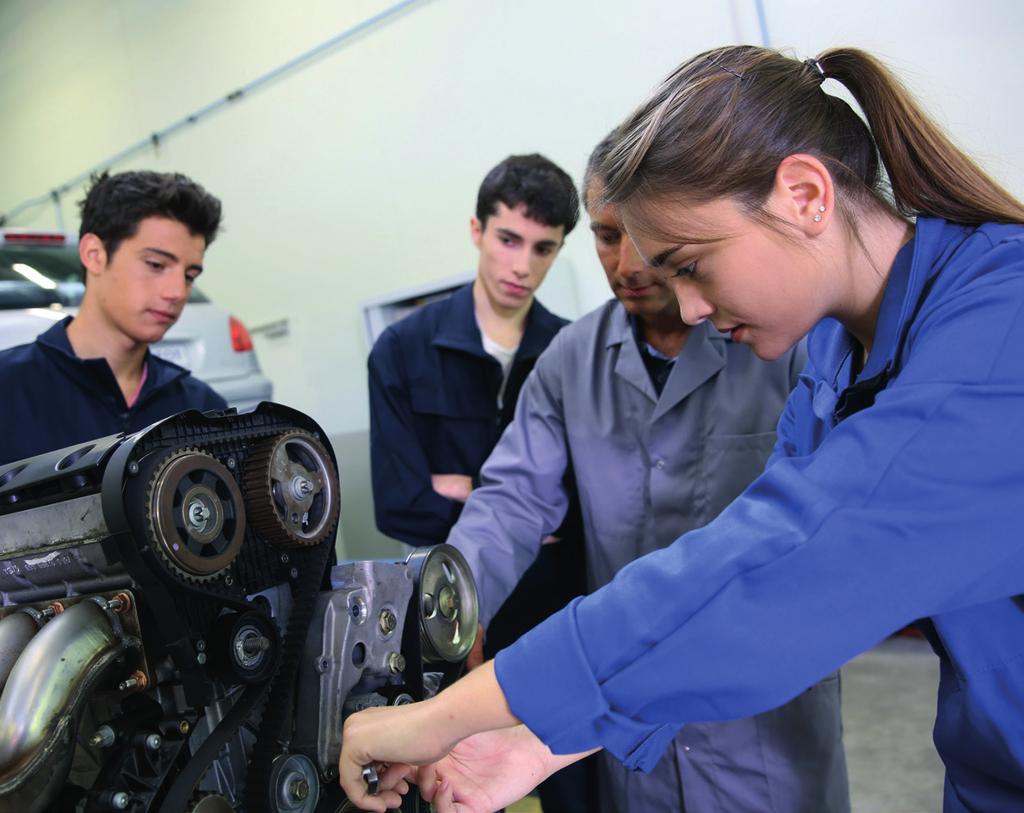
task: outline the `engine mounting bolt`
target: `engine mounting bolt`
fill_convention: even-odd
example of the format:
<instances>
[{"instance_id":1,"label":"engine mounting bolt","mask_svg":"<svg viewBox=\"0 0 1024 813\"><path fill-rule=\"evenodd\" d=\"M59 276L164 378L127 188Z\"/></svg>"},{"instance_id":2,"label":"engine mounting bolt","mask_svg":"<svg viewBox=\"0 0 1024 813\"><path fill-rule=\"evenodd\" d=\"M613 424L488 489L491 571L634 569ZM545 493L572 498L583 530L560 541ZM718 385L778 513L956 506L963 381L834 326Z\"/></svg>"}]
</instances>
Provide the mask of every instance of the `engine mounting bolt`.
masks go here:
<instances>
[{"instance_id":1,"label":"engine mounting bolt","mask_svg":"<svg viewBox=\"0 0 1024 813\"><path fill-rule=\"evenodd\" d=\"M139 470L139 466L137 462L133 461L128 464L128 472L132 475L138 474Z\"/></svg>"},{"instance_id":2,"label":"engine mounting bolt","mask_svg":"<svg viewBox=\"0 0 1024 813\"><path fill-rule=\"evenodd\" d=\"M191 729L190 723L186 720L182 720L178 725L178 731L183 735L188 735Z\"/></svg>"},{"instance_id":3,"label":"engine mounting bolt","mask_svg":"<svg viewBox=\"0 0 1024 813\"><path fill-rule=\"evenodd\" d=\"M51 603L43 610L43 614L49 617L51 617L59 614L65 611L65 604L56 601Z\"/></svg>"},{"instance_id":4,"label":"engine mounting bolt","mask_svg":"<svg viewBox=\"0 0 1024 813\"><path fill-rule=\"evenodd\" d=\"M162 742L162 738L159 734L153 733L145 737L145 747L151 751L157 751L161 748Z\"/></svg>"},{"instance_id":5,"label":"engine mounting bolt","mask_svg":"<svg viewBox=\"0 0 1024 813\"><path fill-rule=\"evenodd\" d=\"M196 649L201 652L206 651L206 643L204 639L198 639L196 643Z\"/></svg>"},{"instance_id":6,"label":"engine mounting bolt","mask_svg":"<svg viewBox=\"0 0 1024 813\"><path fill-rule=\"evenodd\" d=\"M282 553L280 556L280 560L282 564L287 564L290 560L290 559L287 553Z\"/></svg>"},{"instance_id":7,"label":"engine mounting bolt","mask_svg":"<svg viewBox=\"0 0 1024 813\"><path fill-rule=\"evenodd\" d=\"M198 653L196 660L198 664L203 665L207 662L207 655L203 652Z\"/></svg>"},{"instance_id":8,"label":"engine mounting bolt","mask_svg":"<svg viewBox=\"0 0 1024 813\"><path fill-rule=\"evenodd\" d=\"M140 671L135 671L124 681L120 683L118 687L120 691L124 692L133 689L143 690L147 688L148 681L144 673Z\"/></svg>"},{"instance_id":9,"label":"engine mounting bolt","mask_svg":"<svg viewBox=\"0 0 1024 813\"><path fill-rule=\"evenodd\" d=\"M404 656L400 653L396 652L390 652L387 658L387 665L390 672L395 675L398 675L405 671L406 664Z\"/></svg>"},{"instance_id":10,"label":"engine mounting bolt","mask_svg":"<svg viewBox=\"0 0 1024 813\"><path fill-rule=\"evenodd\" d=\"M233 470L236 468L237 464L235 457L228 457L225 462L229 470Z\"/></svg>"},{"instance_id":11,"label":"engine mounting bolt","mask_svg":"<svg viewBox=\"0 0 1024 813\"><path fill-rule=\"evenodd\" d=\"M293 579L297 579L299 575L299 571L296 567L292 567L290 570L290 577Z\"/></svg>"},{"instance_id":12,"label":"engine mounting bolt","mask_svg":"<svg viewBox=\"0 0 1024 813\"><path fill-rule=\"evenodd\" d=\"M132 606L131 596L126 592L119 592L110 599L107 604L107 609L112 610L118 614L122 614L128 612Z\"/></svg>"},{"instance_id":13,"label":"engine mounting bolt","mask_svg":"<svg viewBox=\"0 0 1024 813\"><path fill-rule=\"evenodd\" d=\"M385 635L390 635L397 628L397 619L394 612L389 609L382 609L379 615L379 627L381 632Z\"/></svg>"},{"instance_id":14,"label":"engine mounting bolt","mask_svg":"<svg viewBox=\"0 0 1024 813\"><path fill-rule=\"evenodd\" d=\"M111 798L111 807L116 810L126 810L131 802L131 798L125 791L121 791L114 794Z\"/></svg>"},{"instance_id":15,"label":"engine mounting bolt","mask_svg":"<svg viewBox=\"0 0 1024 813\"><path fill-rule=\"evenodd\" d=\"M227 574L224 581L226 586L231 587L234 583L234 578L229 574Z\"/></svg>"},{"instance_id":16,"label":"engine mounting bolt","mask_svg":"<svg viewBox=\"0 0 1024 813\"><path fill-rule=\"evenodd\" d=\"M315 659L315 668L318 673L323 674L328 670L330 666L330 660L326 657L319 657Z\"/></svg>"}]
</instances>

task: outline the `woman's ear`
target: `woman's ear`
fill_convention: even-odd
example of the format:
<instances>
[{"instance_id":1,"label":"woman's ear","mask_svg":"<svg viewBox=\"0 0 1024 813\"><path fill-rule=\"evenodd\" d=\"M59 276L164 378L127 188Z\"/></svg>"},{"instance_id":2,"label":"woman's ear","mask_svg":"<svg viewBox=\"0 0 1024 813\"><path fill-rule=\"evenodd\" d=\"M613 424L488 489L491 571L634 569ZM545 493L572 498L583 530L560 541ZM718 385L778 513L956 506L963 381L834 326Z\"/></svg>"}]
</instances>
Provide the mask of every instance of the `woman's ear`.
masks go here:
<instances>
[{"instance_id":1,"label":"woman's ear","mask_svg":"<svg viewBox=\"0 0 1024 813\"><path fill-rule=\"evenodd\" d=\"M834 212L834 187L831 175L819 159L809 154L792 154L783 159L776 170L769 206L772 212L811 238L818 235L826 229Z\"/></svg>"}]
</instances>

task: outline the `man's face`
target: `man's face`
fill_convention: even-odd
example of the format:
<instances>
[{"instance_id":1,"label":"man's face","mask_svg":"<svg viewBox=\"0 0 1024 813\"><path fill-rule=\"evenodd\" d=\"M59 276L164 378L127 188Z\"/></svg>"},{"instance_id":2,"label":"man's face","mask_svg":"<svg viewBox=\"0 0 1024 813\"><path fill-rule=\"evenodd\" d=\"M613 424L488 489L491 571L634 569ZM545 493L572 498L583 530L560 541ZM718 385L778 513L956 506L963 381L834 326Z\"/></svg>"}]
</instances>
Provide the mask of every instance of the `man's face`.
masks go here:
<instances>
[{"instance_id":1,"label":"man's face","mask_svg":"<svg viewBox=\"0 0 1024 813\"><path fill-rule=\"evenodd\" d=\"M613 293L623 305L627 312L641 319L667 315L679 319L678 306L674 292L661 273L645 266L631 239L627 236L617 206L600 204L602 189L600 182L593 182L588 190L586 206L595 243L595 247Z\"/></svg>"},{"instance_id":2,"label":"man's face","mask_svg":"<svg viewBox=\"0 0 1024 813\"><path fill-rule=\"evenodd\" d=\"M524 204L512 209L499 202L495 213L488 217L483 226L475 216L471 221L471 238L479 250L478 277L489 300L497 312L517 311L529 304L546 275L563 243L564 226L548 226L526 216Z\"/></svg>"},{"instance_id":3,"label":"man's face","mask_svg":"<svg viewBox=\"0 0 1024 813\"><path fill-rule=\"evenodd\" d=\"M80 255L87 272L87 296L95 302L98 312L108 325L136 343L158 342L179 317L185 305L192 283L201 272L205 248L204 237L192 234L181 222L161 217L149 217L140 221L136 234L122 242L110 257L97 235L85 234L80 241Z\"/></svg>"}]
</instances>

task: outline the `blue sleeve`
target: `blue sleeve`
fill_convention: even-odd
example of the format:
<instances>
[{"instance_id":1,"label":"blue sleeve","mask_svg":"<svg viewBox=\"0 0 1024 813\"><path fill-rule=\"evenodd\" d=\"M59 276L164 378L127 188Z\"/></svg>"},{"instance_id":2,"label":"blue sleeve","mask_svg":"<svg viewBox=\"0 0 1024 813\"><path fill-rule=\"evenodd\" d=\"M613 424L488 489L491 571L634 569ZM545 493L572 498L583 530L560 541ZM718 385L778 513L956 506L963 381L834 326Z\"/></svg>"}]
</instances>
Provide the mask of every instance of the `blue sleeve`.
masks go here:
<instances>
[{"instance_id":1,"label":"blue sleeve","mask_svg":"<svg viewBox=\"0 0 1024 813\"><path fill-rule=\"evenodd\" d=\"M712 523L625 567L611 584L549 619L497 657L497 675L513 712L556 752L576 752L601 744L632 767L652 768L672 728L688 722L743 718L780 705L911 620L1024 593L1024 546L1020 545L1020 495L1024 490L1024 368L1019 359L1024 340L1024 270L1004 277L963 292L919 315L911 340L911 354L901 374L869 407L838 424L813 453L780 458ZM795 427L812 418L810 393L797 391L787 411Z\"/></svg>"},{"instance_id":2,"label":"blue sleeve","mask_svg":"<svg viewBox=\"0 0 1024 813\"><path fill-rule=\"evenodd\" d=\"M480 600L481 623L487 626L538 554L543 539L558 528L568 509L569 501L564 476L569 465L562 394L562 343L559 335L543 353L522 388L513 419L481 470L481 486L473 491L447 541L457 547L467 559L476 579Z\"/></svg>"},{"instance_id":3,"label":"blue sleeve","mask_svg":"<svg viewBox=\"0 0 1024 813\"><path fill-rule=\"evenodd\" d=\"M408 377L404 367L399 339L394 330L387 330L378 339L369 357L368 370L371 474L376 524L382 533L411 545L437 544L445 539L462 506L456 501L443 497L433 490L429 464L415 429L409 395Z\"/></svg>"}]
</instances>

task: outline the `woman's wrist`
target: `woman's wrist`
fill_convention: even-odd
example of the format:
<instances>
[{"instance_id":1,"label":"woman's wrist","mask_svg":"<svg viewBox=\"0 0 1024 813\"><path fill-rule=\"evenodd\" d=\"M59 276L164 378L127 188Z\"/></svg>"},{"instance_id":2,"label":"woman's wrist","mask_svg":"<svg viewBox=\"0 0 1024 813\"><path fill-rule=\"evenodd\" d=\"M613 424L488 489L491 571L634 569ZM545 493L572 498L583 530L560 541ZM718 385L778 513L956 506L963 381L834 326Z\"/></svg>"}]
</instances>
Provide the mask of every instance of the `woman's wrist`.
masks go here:
<instances>
[{"instance_id":1,"label":"woman's wrist","mask_svg":"<svg viewBox=\"0 0 1024 813\"><path fill-rule=\"evenodd\" d=\"M443 739L450 740L451 746L471 735L485 731L515 726L521 723L511 712L495 676L493 661L489 661L471 672L434 697L424 702L424 711L429 717L433 730L440 732Z\"/></svg>"}]
</instances>

